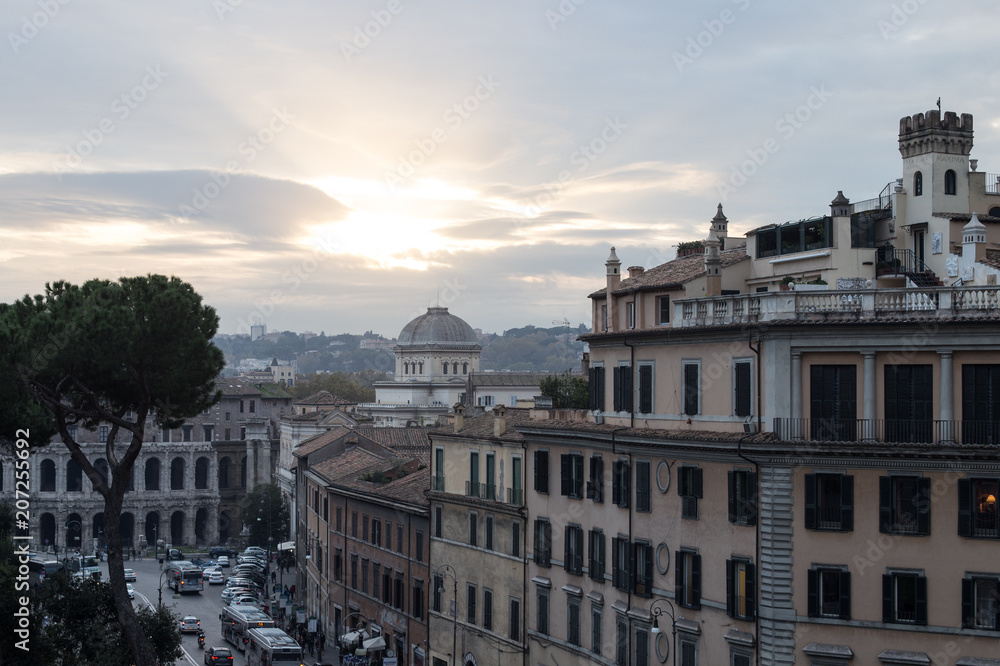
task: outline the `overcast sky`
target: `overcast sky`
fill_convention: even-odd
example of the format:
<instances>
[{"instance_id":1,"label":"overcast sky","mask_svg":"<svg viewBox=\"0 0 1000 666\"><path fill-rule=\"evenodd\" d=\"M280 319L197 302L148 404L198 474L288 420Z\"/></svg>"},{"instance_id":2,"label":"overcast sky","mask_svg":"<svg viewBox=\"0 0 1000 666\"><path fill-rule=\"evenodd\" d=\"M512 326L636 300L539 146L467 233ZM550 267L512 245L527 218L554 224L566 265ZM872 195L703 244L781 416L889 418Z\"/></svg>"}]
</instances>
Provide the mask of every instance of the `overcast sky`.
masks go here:
<instances>
[{"instance_id":1,"label":"overcast sky","mask_svg":"<svg viewBox=\"0 0 1000 666\"><path fill-rule=\"evenodd\" d=\"M435 301L484 331L590 321L587 294L604 284L604 262L613 244L624 266L653 266L674 258L676 243L705 237L720 200L735 236L759 225L823 215L839 189L853 201L874 197L902 172L897 140L899 118L935 107L975 115L975 149L982 171L1000 172L1000 57L995 48L996 2L927 0L839 2L539 0L173 0L167 3L129 3L94 0L5 0L0 7L3 96L0 113L0 301L40 292L48 281L156 273L174 274L190 282L221 315L220 333L234 333L259 318L272 330L359 332L370 329L390 337Z\"/></svg>"}]
</instances>

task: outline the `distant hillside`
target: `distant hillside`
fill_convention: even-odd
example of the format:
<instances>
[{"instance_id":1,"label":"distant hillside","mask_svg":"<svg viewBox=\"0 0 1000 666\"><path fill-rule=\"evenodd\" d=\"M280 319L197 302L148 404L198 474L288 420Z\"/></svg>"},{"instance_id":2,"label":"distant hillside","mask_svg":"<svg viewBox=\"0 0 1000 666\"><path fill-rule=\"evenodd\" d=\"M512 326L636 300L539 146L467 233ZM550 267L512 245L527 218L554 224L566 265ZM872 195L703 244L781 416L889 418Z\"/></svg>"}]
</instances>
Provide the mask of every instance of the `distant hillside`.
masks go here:
<instances>
[{"instance_id":1,"label":"distant hillside","mask_svg":"<svg viewBox=\"0 0 1000 666\"><path fill-rule=\"evenodd\" d=\"M587 328L582 324L575 328L565 326L549 328L538 328L529 326L507 330L501 335L491 334L484 337L482 344L481 369L488 370L535 371L547 371L559 373L567 371L578 371L580 367L580 358L585 348L584 344L576 340L577 336L587 332Z\"/></svg>"}]
</instances>

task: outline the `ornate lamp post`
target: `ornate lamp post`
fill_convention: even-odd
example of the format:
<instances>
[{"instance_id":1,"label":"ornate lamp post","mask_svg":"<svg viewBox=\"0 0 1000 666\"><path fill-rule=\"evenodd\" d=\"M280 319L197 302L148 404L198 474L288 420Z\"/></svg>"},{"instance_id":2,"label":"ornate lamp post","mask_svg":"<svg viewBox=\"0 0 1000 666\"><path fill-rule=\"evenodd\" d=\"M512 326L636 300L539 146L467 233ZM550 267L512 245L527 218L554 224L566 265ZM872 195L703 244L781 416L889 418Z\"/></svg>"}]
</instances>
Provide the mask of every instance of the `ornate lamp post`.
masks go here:
<instances>
[{"instance_id":1,"label":"ornate lamp post","mask_svg":"<svg viewBox=\"0 0 1000 666\"><path fill-rule=\"evenodd\" d=\"M658 618L665 613L671 619L672 638L671 652L673 666L676 666L676 619L674 606L668 599L659 599L651 605L650 610L653 617L653 624L652 633L654 636L659 634Z\"/></svg>"},{"instance_id":2,"label":"ornate lamp post","mask_svg":"<svg viewBox=\"0 0 1000 666\"><path fill-rule=\"evenodd\" d=\"M457 656L456 652L457 648L457 588L458 582L456 572L453 566L449 564L442 564L436 569L434 573L441 576L442 578L449 577L453 580L453 605L454 603L453 625L452 666L457 665ZM443 587L437 593L444 593Z\"/></svg>"}]
</instances>

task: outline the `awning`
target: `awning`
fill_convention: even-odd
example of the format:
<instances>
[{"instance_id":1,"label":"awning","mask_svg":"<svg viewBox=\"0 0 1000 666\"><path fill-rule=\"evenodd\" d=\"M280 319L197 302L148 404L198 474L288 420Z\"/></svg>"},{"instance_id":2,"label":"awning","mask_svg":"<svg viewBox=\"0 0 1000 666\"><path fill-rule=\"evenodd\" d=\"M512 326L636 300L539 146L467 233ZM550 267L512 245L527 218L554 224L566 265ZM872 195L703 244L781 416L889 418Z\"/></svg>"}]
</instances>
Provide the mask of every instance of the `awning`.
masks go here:
<instances>
[{"instance_id":1,"label":"awning","mask_svg":"<svg viewBox=\"0 0 1000 666\"><path fill-rule=\"evenodd\" d=\"M349 645L357 642L360 640L367 640L370 636L367 631L362 629L363 630L349 632L341 636L341 642Z\"/></svg>"},{"instance_id":2,"label":"awning","mask_svg":"<svg viewBox=\"0 0 1000 666\"><path fill-rule=\"evenodd\" d=\"M383 637L380 635L365 641L364 640L363 647L370 652L373 651L377 651L385 648L386 644Z\"/></svg>"},{"instance_id":3,"label":"awning","mask_svg":"<svg viewBox=\"0 0 1000 666\"><path fill-rule=\"evenodd\" d=\"M287 542L283 542L278 544L278 550L280 551L294 549L295 547L295 541L289 541Z\"/></svg>"}]
</instances>

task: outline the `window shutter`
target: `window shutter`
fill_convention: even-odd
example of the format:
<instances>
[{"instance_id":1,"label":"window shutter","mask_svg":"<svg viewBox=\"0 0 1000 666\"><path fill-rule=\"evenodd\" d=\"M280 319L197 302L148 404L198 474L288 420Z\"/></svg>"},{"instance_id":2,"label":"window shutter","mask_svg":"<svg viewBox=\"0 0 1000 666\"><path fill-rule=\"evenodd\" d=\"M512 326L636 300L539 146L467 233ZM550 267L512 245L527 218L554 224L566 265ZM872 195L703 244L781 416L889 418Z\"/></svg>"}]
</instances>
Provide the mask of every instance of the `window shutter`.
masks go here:
<instances>
[{"instance_id":1,"label":"window shutter","mask_svg":"<svg viewBox=\"0 0 1000 666\"><path fill-rule=\"evenodd\" d=\"M633 385L632 368L629 366L622 366L621 371L622 393L622 410L629 412L633 411Z\"/></svg>"},{"instance_id":2,"label":"window shutter","mask_svg":"<svg viewBox=\"0 0 1000 666\"><path fill-rule=\"evenodd\" d=\"M893 576L885 573L882 577L882 599L883 611L882 609L883 622L893 622L892 601L892 590Z\"/></svg>"},{"instance_id":3,"label":"window shutter","mask_svg":"<svg viewBox=\"0 0 1000 666\"><path fill-rule=\"evenodd\" d=\"M583 486L584 482L583 471L583 455L573 455L571 459L573 471L572 482L572 488L573 496L580 498L583 496Z\"/></svg>"},{"instance_id":4,"label":"window shutter","mask_svg":"<svg viewBox=\"0 0 1000 666\"><path fill-rule=\"evenodd\" d=\"M622 367L617 366L613 368L613 409L617 412L622 410Z\"/></svg>"},{"instance_id":5,"label":"window shutter","mask_svg":"<svg viewBox=\"0 0 1000 666\"><path fill-rule=\"evenodd\" d=\"M819 605L818 596L819 578L820 572L814 569L807 570L807 583L808 593L807 612L809 617L819 617Z\"/></svg>"},{"instance_id":6,"label":"window shutter","mask_svg":"<svg viewBox=\"0 0 1000 666\"><path fill-rule=\"evenodd\" d=\"M840 611L839 618L847 620L851 618L851 580L849 571L841 571L839 575L840 607Z\"/></svg>"},{"instance_id":7,"label":"window shutter","mask_svg":"<svg viewBox=\"0 0 1000 666\"><path fill-rule=\"evenodd\" d=\"M549 456L547 451L536 451L536 490L543 493L549 493Z\"/></svg>"},{"instance_id":8,"label":"window shutter","mask_svg":"<svg viewBox=\"0 0 1000 666\"><path fill-rule=\"evenodd\" d=\"M596 410L600 409L597 402L597 368L591 367L588 372L588 409L592 410Z\"/></svg>"},{"instance_id":9,"label":"window shutter","mask_svg":"<svg viewBox=\"0 0 1000 666\"><path fill-rule=\"evenodd\" d=\"M686 597L684 587L684 578L683 571L684 553L680 550L675 550L675 562L674 566L675 576L675 599L678 604L683 604Z\"/></svg>"},{"instance_id":10,"label":"window shutter","mask_svg":"<svg viewBox=\"0 0 1000 666\"><path fill-rule=\"evenodd\" d=\"M692 594L694 602L694 607L699 608L701 607L700 601L701 597L701 556L695 553L692 557Z\"/></svg>"},{"instance_id":11,"label":"window shutter","mask_svg":"<svg viewBox=\"0 0 1000 666\"><path fill-rule=\"evenodd\" d=\"M737 592L736 588L735 571L735 561L731 560L726 560L726 593L727 615L731 617L736 617L736 596Z\"/></svg>"},{"instance_id":12,"label":"window shutter","mask_svg":"<svg viewBox=\"0 0 1000 666\"><path fill-rule=\"evenodd\" d=\"M892 481L891 477L885 476L879 477L879 531L885 533L892 533L893 516L892 513Z\"/></svg>"},{"instance_id":13,"label":"window shutter","mask_svg":"<svg viewBox=\"0 0 1000 666\"><path fill-rule=\"evenodd\" d=\"M757 474L752 472L747 474L747 479L746 509L745 513L747 520L746 524L751 526L756 525L757 515Z\"/></svg>"},{"instance_id":14,"label":"window shutter","mask_svg":"<svg viewBox=\"0 0 1000 666\"><path fill-rule=\"evenodd\" d=\"M621 492L620 483L620 469L621 461L614 461L613 464L612 493L612 503L617 505L620 504L620 496Z\"/></svg>"},{"instance_id":15,"label":"window shutter","mask_svg":"<svg viewBox=\"0 0 1000 666\"><path fill-rule=\"evenodd\" d=\"M687 494L686 489L686 468L679 466L677 469L677 482L676 486L678 495L683 497Z\"/></svg>"},{"instance_id":16,"label":"window shutter","mask_svg":"<svg viewBox=\"0 0 1000 666\"><path fill-rule=\"evenodd\" d=\"M971 483L969 479L958 479L958 535L967 537L971 535L972 502L971 491Z\"/></svg>"},{"instance_id":17,"label":"window shutter","mask_svg":"<svg viewBox=\"0 0 1000 666\"><path fill-rule=\"evenodd\" d=\"M916 623L919 625L927 625L927 579L923 576L918 576L915 580L915 591L916 603L915 607Z\"/></svg>"},{"instance_id":18,"label":"window shutter","mask_svg":"<svg viewBox=\"0 0 1000 666\"><path fill-rule=\"evenodd\" d=\"M918 494L920 498L920 504L918 514L918 532L921 534L930 534L931 526L931 479L927 477L920 477L918 480Z\"/></svg>"},{"instance_id":19,"label":"window shutter","mask_svg":"<svg viewBox=\"0 0 1000 666\"><path fill-rule=\"evenodd\" d=\"M639 366L639 383L640 387L639 410L640 413L652 413L652 406L653 370L652 366L647 365Z\"/></svg>"},{"instance_id":20,"label":"window shutter","mask_svg":"<svg viewBox=\"0 0 1000 666\"><path fill-rule=\"evenodd\" d=\"M618 545L619 539L616 537L612 537L612 585L617 588L620 587L621 568L620 557L620 550Z\"/></svg>"},{"instance_id":21,"label":"window shutter","mask_svg":"<svg viewBox=\"0 0 1000 666\"><path fill-rule=\"evenodd\" d=\"M701 498L703 497L703 471L700 467L693 470L693 492L691 493L694 497Z\"/></svg>"},{"instance_id":22,"label":"window shutter","mask_svg":"<svg viewBox=\"0 0 1000 666\"><path fill-rule=\"evenodd\" d=\"M595 469L594 488L594 493L593 498L595 502L603 502L603 459L599 458L591 459Z\"/></svg>"},{"instance_id":23,"label":"window shutter","mask_svg":"<svg viewBox=\"0 0 1000 666\"><path fill-rule=\"evenodd\" d=\"M583 565L583 552L584 548L583 543L583 532L582 528L576 528L575 533L576 545L574 563L574 571L579 574L582 573Z\"/></svg>"},{"instance_id":24,"label":"window shutter","mask_svg":"<svg viewBox=\"0 0 1000 666\"><path fill-rule=\"evenodd\" d=\"M817 476L814 474L806 474L804 478L804 513L805 527L809 529L816 529L817 525Z\"/></svg>"},{"instance_id":25,"label":"window shutter","mask_svg":"<svg viewBox=\"0 0 1000 666\"><path fill-rule=\"evenodd\" d=\"M962 582L962 627L971 628L975 627L974 608L974 580L963 577Z\"/></svg>"},{"instance_id":26,"label":"window shutter","mask_svg":"<svg viewBox=\"0 0 1000 666\"><path fill-rule=\"evenodd\" d=\"M636 583L638 576L639 559L638 554L638 544L632 543L627 544L629 561L628 589L634 592L636 588Z\"/></svg>"},{"instance_id":27,"label":"window shutter","mask_svg":"<svg viewBox=\"0 0 1000 666\"><path fill-rule=\"evenodd\" d=\"M570 543L571 545L572 534L573 528L567 526L564 531L564 569L567 571L572 571L573 561Z\"/></svg>"},{"instance_id":28,"label":"window shutter","mask_svg":"<svg viewBox=\"0 0 1000 666\"><path fill-rule=\"evenodd\" d=\"M604 581L604 573L606 566L606 546L604 534L600 534L598 539L599 545L599 569L600 575L598 579L602 582Z\"/></svg>"},{"instance_id":29,"label":"window shutter","mask_svg":"<svg viewBox=\"0 0 1000 666\"><path fill-rule=\"evenodd\" d=\"M605 408L605 367L598 367L596 376L597 382L596 390L597 404L597 409L603 411Z\"/></svg>"},{"instance_id":30,"label":"window shutter","mask_svg":"<svg viewBox=\"0 0 1000 666\"><path fill-rule=\"evenodd\" d=\"M745 417L751 415L751 367L750 363L737 363L735 366L735 415Z\"/></svg>"},{"instance_id":31,"label":"window shutter","mask_svg":"<svg viewBox=\"0 0 1000 666\"><path fill-rule=\"evenodd\" d=\"M561 468L561 495L567 496L572 494L572 474L571 465L572 463L571 456L565 454L560 456Z\"/></svg>"},{"instance_id":32,"label":"window shutter","mask_svg":"<svg viewBox=\"0 0 1000 666\"><path fill-rule=\"evenodd\" d=\"M854 480L853 476L845 475L841 477L841 529L847 531L853 531L853 517L854 513L853 506L853 500Z\"/></svg>"},{"instance_id":33,"label":"window shutter","mask_svg":"<svg viewBox=\"0 0 1000 666\"><path fill-rule=\"evenodd\" d=\"M737 521L738 509L738 500L736 491L735 472L733 471L727 471L728 485L728 518L730 523L734 523Z\"/></svg>"},{"instance_id":34,"label":"window shutter","mask_svg":"<svg viewBox=\"0 0 1000 666\"><path fill-rule=\"evenodd\" d=\"M746 596L747 616L750 620L756 617L756 588L755 565L751 563L746 565L746 588L745 592Z\"/></svg>"}]
</instances>

